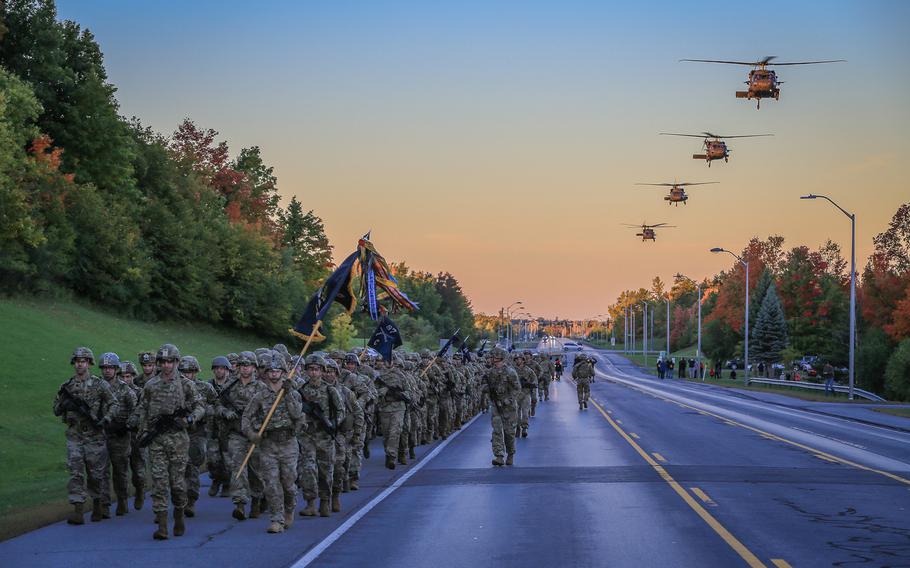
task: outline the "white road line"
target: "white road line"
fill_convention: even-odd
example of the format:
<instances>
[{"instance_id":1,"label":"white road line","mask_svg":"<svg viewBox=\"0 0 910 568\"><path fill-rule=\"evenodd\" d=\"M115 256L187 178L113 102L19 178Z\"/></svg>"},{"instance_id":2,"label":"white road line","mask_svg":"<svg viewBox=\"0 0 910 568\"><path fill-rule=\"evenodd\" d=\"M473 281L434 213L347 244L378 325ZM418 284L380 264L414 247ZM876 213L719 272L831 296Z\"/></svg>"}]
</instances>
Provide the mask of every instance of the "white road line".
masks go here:
<instances>
[{"instance_id":1,"label":"white road line","mask_svg":"<svg viewBox=\"0 0 910 568\"><path fill-rule=\"evenodd\" d=\"M290 568L303 568L308 566L361 519L388 496L402 485L446 447L459 434L464 431L483 414L478 414L463 426L461 430L457 430L428 454L418 463L349 518L302 557L292 564Z\"/></svg>"}]
</instances>

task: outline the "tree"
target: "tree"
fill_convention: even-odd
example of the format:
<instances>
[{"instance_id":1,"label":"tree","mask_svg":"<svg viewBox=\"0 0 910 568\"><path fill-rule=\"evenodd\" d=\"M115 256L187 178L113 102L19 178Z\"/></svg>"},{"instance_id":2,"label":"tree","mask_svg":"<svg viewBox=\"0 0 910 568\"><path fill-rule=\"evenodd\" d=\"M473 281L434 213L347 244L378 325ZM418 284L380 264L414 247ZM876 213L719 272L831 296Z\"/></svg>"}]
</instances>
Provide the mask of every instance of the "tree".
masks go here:
<instances>
[{"instance_id":1,"label":"tree","mask_svg":"<svg viewBox=\"0 0 910 568\"><path fill-rule=\"evenodd\" d=\"M327 323L327 336L329 339L327 349L345 351L350 348L352 341L355 336L355 329L352 323L351 315L345 311L341 311L331 317Z\"/></svg>"},{"instance_id":2,"label":"tree","mask_svg":"<svg viewBox=\"0 0 910 568\"><path fill-rule=\"evenodd\" d=\"M294 196L285 211L279 213L279 218L281 237L281 246L288 252L296 267L304 276L306 280L313 281L325 275L331 264L332 254L332 249L324 230L323 221L310 210L305 214L301 204Z\"/></svg>"},{"instance_id":3,"label":"tree","mask_svg":"<svg viewBox=\"0 0 910 568\"><path fill-rule=\"evenodd\" d=\"M888 398L897 400L910 401L910 338L902 340L889 359L885 372L885 387Z\"/></svg>"},{"instance_id":4,"label":"tree","mask_svg":"<svg viewBox=\"0 0 910 568\"><path fill-rule=\"evenodd\" d=\"M875 393L884 394L885 372L889 358L894 349L894 344L885 332L879 328L870 328L863 336L859 344L856 355L857 375L857 382L860 387Z\"/></svg>"},{"instance_id":5,"label":"tree","mask_svg":"<svg viewBox=\"0 0 910 568\"><path fill-rule=\"evenodd\" d=\"M754 288L750 293L750 321L756 322L760 310L766 294L769 287L773 285L773 276L770 269L766 268L762 272Z\"/></svg>"},{"instance_id":6,"label":"tree","mask_svg":"<svg viewBox=\"0 0 910 568\"><path fill-rule=\"evenodd\" d=\"M713 361L724 361L733 357L736 351L738 336L723 320L713 320L705 326L703 338L703 349L706 355Z\"/></svg>"},{"instance_id":7,"label":"tree","mask_svg":"<svg viewBox=\"0 0 910 568\"><path fill-rule=\"evenodd\" d=\"M781 360L781 354L788 344L787 329L787 324L781 304L776 292L776 289L772 281L767 289L759 312L756 324L751 331L751 345L752 351L751 356L757 361L765 363L766 367Z\"/></svg>"}]
</instances>

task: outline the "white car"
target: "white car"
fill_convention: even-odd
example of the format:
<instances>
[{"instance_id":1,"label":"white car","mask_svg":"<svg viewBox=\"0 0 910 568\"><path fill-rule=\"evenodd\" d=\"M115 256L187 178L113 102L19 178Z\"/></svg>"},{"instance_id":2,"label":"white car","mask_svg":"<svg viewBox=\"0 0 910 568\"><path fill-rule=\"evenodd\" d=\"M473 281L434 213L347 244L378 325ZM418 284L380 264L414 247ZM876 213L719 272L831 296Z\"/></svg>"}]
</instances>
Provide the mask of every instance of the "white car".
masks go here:
<instances>
[{"instance_id":1,"label":"white car","mask_svg":"<svg viewBox=\"0 0 910 568\"><path fill-rule=\"evenodd\" d=\"M581 351L583 350L582 346L574 342L568 341L563 344L563 351Z\"/></svg>"}]
</instances>

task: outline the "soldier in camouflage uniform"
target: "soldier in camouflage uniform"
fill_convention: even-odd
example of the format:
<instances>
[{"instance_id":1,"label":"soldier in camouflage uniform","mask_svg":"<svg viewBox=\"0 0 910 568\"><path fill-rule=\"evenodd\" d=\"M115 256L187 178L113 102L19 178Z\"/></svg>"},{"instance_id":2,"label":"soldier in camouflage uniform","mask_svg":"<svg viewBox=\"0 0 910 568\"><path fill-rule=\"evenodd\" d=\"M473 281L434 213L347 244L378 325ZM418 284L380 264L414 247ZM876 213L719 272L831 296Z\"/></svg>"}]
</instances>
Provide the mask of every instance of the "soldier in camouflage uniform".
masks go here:
<instances>
[{"instance_id":1,"label":"soldier in camouflage uniform","mask_svg":"<svg viewBox=\"0 0 910 568\"><path fill-rule=\"evenodd\" d=\"M104 487L108 457L104 428L110 424L119 411L119 405L107 382L89 373L90 366L94 364L94 356L89 348L77 347L70 358L76 374L60 387L53 403L53 415L61 417L66 426L67 464L70 477L67 487L69 502L75 507L67 522L76 525L84 524L83 511L87 493L92 499L92 510L91 521L96 522L102 520L102 491Z\"/></svg>"},{"instance_id":2,"label":"soldier in camouflage uniform","mask_svg":"<svg viewBox=\"0 0 910 568\"><path fill-rule=\"evenodd\" d=\"M153 509L158 527L153 536L156 540L168 539L168 493L174 506L174 536L181 536L185 533L184 510L187 503L186 485L184 476L189 458L189 438L187 427L202 420L205 414L205 408L192 382L177 371L179 351L173 344L163 344L155 356L159 372L147 382L144 388L140 408L140 428L146 439L150 439L148 444L153 488L152 493Z\"/></svg>"},{"instance_id":3,"label":"soldier in camouflage uniform","mask_svg":"<svg viewBox=\"0 0 910 568\"><path fill-rule=\"evenodd\" d=\"M229 377L231 364L225 356L216 356L212 363L213 378L210 383L216 394L216 398L212 412L208 422L209 436L206 446L206 462L209 475L212 481L208 494L212 497L217 496L220 488L222 498L229 495L230 479L230 473L229 469L230 455L228 448L229 429L225 426L224 421L218 414L217 407L219 398L232 381Z\"/></svg>"},{"instance_id":4,"label":"soldier in camouflage uniform","mask_svg":"<svg viewBox=\"0 0 910 568\"><path fill-rule=\"evenodd\" d=\"M336 388L343 401L345 414L335 437L336 447L336 454L333 473L332 504L332 511L337 512L341 511L340 498L340 493L350 491L350 470L354 452L360 453L364 427L364 418L363 411L354 392L346 386L340 382L339 375L340 368L334 359L329 359L327 363L324 378L328 384Z\"/></svg>"},{"instance_id":5,"label":"soldier in camouflage uniform","mask_svg":"<svg viewBox=\"0 0 910 568\"><path fill-rule=\"evenodd\" d=\"M345 386L353 391L362 410L364 423L360 446L352 446L350 456L350 463L348 467L348 485L350 490L358 490L360 473L362 465L362 457L369 457L369 445L368 439L369 431L372 425L375 406L376 390L371 377L360 374L358 370L360 363L358 356L352 352L345 355L344 366L341 382Z\"/></svg>"},{"instance_id":6,"label":"soldier in camouflage uniform","mask_svg":"<svg viewBox=\"0 0 910 568\"><path fill-rule=\"evenodd\" d=\"M188 501L185 510L185 516L190 517L195 517L195 504L200 494L200 471L205 463L207 452L207 442L210 435L209 427L217 399L217 395L212 385L197 378L201 369L195 356L185 356L180 359L178 369L195 387L205 408L204 418L190 425L187 430L189 435L189 458L185 474Z\"/></svg>"},{"instance_id":7,"label":"soldier in camouflage uniform","mask_svg":"<svg viewBox=\"0 0 910 568\"><path fill-rule=\"evenodd\" d=\"M108 455L110 460L110 468L112 475L114 493L117 498L116 516L122 516L128 512L129 468L131 449L131 430L135 430L138 418L137 410L138 398L133 389L118 376L120 369L120 358L114 353L104 353L100 359L99 366L103 377L111 388L112 393L118 402L119 411L106 430ZM102 498L102 513L104 518L109 518L109 509L111 502L111 487L106 482Z\"/></svg>"},{"instance_id":8,"label":"soldier in camouflage uniform","mask_svg":"<svg viewBox=\"0 0 910 568\"><path fill-rule=\"evenodd\" d=\"M576 358L572 371L572 376L576 383L577 396L580 410L587 409L587 402L590 396L590 384L594 379L594 362L583 354L579 354Z\"/></svg>"},{"instance_id":9,"label":"soldier in camouflage uniform","mask_svg":"<svg viewBox=\"0 0 910 568\"><path fill-rule=\"evenodd\" d=\"M297 436L306 426L301 400L293 382L284 375L287 369L285 358L277 351L273 351L264 372L264 380L256 381L257 388L242 414L241 427L248 439L260 446L260 470L271 521L267 531L272 534L284 532L293 522L296 505L296 483L299 452ZM280 394L280 398L264 431L259 434L265 419Z\"/></svg>"},{"instance_id":10,"label":"soldier in camouflage uniform","mask_svg":"<svg viewBox=\"0 0 910 568\"><path fill-rule=\"evenodd\" d=\"M529 420L532 401L532 393L535 393L538 380L537 376L528 364L528 357L523 354L515 357L515 370L519 378L521 389L519 397L519 422L516 431L516 436L527 437L528 433Z\"/></svg>"},{"instance_id":11,"label":"soldier in camouflage uniform","mask_svg":"<svg viewBox=\"0 0 910 568\"><path fill-rule=\"evenodd\" d=\"M319 515L325 517L330 516L336 445L335 438L339 426L344 419L344 403L338 390L322 379L328 364L323 356L316 354L307 356L305 364L305 379L301 381L299 389L308 423L307 429L300 437L301 452L298 482L308 505L300 512L301 516L312 516L316 514L314 505L317 494L320 500L319 507Z\"/></svg>"},{"instance_id":12,"label":"soldier in camouflage uniform","mask_svg":"<svg viewBox=\"0 0 910 568\"><path fill-rule=\"evenodd\" d=\"M492 368L486 372L486 387L492 403L491 419L492 423L492 446L494 457L492 462L493 466L512 465L514 461L515 445L515 429L518 417L518 411L517 400L522 388L516 371L506 363L507 354L504 349L497 347L491 351ZM503 461L504 454L508 457Z\"/></svg>"},{"instance_id":13,"label":"soldier in camouflage uniform","mask_svg":"<svg viewBox=\"0 0 910 568\"><path fill-rule=\"evenodd\" d=\"M137 354L139 364L142 369L142 374L137 377L134 382L139 388L144 388L145 383L154 376L157 372L155 357L156 353L147 351Z\"/></svg>"},{"instance_id":14,"label":"soldier in camouflage uniform","mask_svg":"<svg viewBox=\"0 0 910 568\"><path fill-rule=\"evenodd\" d=\"M556 369L554 361L550 358L548 356L544 362L547 371L539 378L538 387L538 398L542 401L549 401L549 386L556 374Z\"/></svg>"},{"instance_id":15,"label":"soldier in camouflage uniform","mask_svg":"<svg viewBox=\"0 0 910 568\"><path fill-rule=\"evenodd\" d=\"M254 367L255 355L247 350L238 355L238 376L236 382L224 396L218 397L215 414L222 419L222 426L228 433L228 449L230 457L230 494L235 507L232 516L241 521L246 519L245 504L251 503L249 517L255 518L259 517L263 491L259 470L259 448L255 449L246 467L241 470L240 466L244 459L249 448L249 442L242 430L241 415L258 388Z\"/></svg>"},{"instance_id":16,"label":"soldier in camouflage uniform","mask_svg":"<svg viewBox=\"0 0 910 568\"><path fill-rule=\"evenodd\" d=\"M122 361L119 376L133 391L136 396L136 407L133 412L130 430L130 451L129 462L131 473L131 480L134 490L134 507L137 511L144 507L146 481L148 473L147 465L148 461L148 453L147 448L140 448L138 441L138 430L139 404L141 400L142 389L134 383L138 373L135 366L131 361Z\"/></svg>"},{"instance_id":17,"label":"soldier in camouflage uniform","mask_svg":"<svg viewBox=\"0 0 910 568\"><path fill-rule=\"evenodd\" d=\"M440 372L435 363L430 365L432 358L432 354L429 350L425 349L420 352L420 360L419 369L426 380L426 413L427 417L426 422L426 433L427 437L430 441L439 439L439 406Z\"/></svg>"},{"instance_id":18,"label":"soldier in camouflage uniform","mask_svg":"<svg viewBox=\"0 0 910 568\"><path fill-rule=\"evenodd\" d=\"M376 379L376 383L378 391L378 407L385 452L385 466L390 469L395 469L395 460L398 455L408 398L406 379L400 368L392 364L388 364L383 360L378 360L376 365L380 374ZM398 355L393 353L393 357Z\"/></svg>"}]
</instances>

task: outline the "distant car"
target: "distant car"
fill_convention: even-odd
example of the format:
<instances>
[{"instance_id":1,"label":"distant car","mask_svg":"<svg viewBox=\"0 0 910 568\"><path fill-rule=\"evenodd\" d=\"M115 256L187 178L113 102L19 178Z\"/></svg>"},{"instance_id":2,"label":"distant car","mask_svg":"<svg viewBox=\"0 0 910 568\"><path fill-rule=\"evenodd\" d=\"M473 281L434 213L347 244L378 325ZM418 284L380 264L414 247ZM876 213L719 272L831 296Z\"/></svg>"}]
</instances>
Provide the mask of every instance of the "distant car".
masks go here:
<instances>
[{"instance_id":1,"label":"distant car","mask_svg":"<svg viewBox=\"0 0 910 568\"><path fill-rule=\"evenodd\" d=\"M563 351L581 351L583 350L582 346L574 342L568 341L563 344Z\"/></svg>"}]
</instances>

